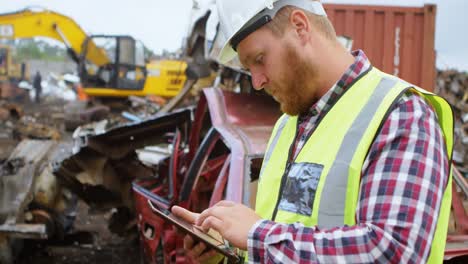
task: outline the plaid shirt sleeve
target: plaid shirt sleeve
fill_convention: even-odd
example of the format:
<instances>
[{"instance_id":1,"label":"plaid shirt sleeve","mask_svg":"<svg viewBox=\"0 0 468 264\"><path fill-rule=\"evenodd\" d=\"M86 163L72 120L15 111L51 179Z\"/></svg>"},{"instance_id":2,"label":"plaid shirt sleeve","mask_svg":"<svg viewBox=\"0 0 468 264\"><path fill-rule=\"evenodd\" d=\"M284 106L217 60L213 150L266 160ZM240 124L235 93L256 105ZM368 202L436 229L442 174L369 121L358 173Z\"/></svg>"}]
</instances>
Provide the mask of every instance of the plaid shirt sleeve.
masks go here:
<instances>
[{"instance_id":1,"label":"plaid shirt sleeve","mask_svg":"<svg viewBox=\"0 0 468 264\"><path fill-rule=\"evenodd\" d=\"M444 188L447 182L449 165L442 133L434 112L420 97L412 94L405 94L392 111L372 145L363 167L358 206L356 213L356 225L340 227L327 230L320 230L316 227L305 227L302 223L282 224L266 220L260 220L250 229L248 241L249 262L256 263L425 263L428 257L435 229Z\"/></svg>"}]
</instances>

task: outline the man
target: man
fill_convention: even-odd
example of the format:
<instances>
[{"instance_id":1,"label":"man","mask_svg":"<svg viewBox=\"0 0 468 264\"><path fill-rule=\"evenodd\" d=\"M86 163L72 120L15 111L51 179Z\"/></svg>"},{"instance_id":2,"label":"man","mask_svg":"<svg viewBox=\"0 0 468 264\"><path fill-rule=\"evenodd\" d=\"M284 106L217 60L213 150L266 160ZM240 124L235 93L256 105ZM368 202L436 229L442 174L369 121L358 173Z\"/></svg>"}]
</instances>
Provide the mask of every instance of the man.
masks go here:
<instances>
[{"instance_id":1,"label":"man","mask_svg":"<svg viewBox=\"0 0 468 264\"><path fill-rule=\"evenodd\" d=\"M42 91L42 86L41 81L42 83L42 78L40 73L41 72L37 71L34 78L33 82L33 86L35 90L35 99L36 103L40 103L40 98Z\"/></svg>"},{"instance_id":2,"label":"man","mask_svg":"<svg viewBox=\"0 0 468 264\"><path fill-rule=\"evenodd\" d=\"M450 107L444 100L397 78L383 73L372 66L363 51L347 52L338 42L333 28L319 2L305 0L247 1L217 0L221 25L228 42L221 52L220 59L224 63L237 54L242 64L250 71L254 88L264 89L278 101L284 114L277 122L271 137L260 176L255 212L246 206L225 200L197 215L179 207L172 208L174 213L207 230L212 228L220 232L232 245L248 251L248 261L256 263L294 263L298 262L345 263L407 263L442 262L447 230L451 198L451 161L453 126L453 119ZM204 244L193 245L193 240L187 237L185 246L191 255L201 261L209 259L214 253L203 253ZM291 194L296 197L296 188L300 188L299 203L290 201Z\"/></svg>"}]
</instances>

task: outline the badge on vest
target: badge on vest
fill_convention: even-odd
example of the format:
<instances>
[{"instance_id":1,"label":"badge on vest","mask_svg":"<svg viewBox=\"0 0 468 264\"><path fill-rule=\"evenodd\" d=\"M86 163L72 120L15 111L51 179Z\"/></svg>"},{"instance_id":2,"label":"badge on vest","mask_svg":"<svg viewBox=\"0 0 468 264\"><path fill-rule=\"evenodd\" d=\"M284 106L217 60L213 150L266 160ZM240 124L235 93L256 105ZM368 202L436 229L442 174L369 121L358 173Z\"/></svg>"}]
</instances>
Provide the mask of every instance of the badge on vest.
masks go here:
<instances>
[{"instance_id":1,"label":"badge on vest","mask_svg":"<svg viewBox=\"0 0 468 264\"><path fill-rule=\"evenodd\" d=\"M311 216L316 191L321 174L324 167L323 165L311 163L293 163L290 168L285 185L282 192L278 209L307 216Z\"/></svg>"}]
</instances>

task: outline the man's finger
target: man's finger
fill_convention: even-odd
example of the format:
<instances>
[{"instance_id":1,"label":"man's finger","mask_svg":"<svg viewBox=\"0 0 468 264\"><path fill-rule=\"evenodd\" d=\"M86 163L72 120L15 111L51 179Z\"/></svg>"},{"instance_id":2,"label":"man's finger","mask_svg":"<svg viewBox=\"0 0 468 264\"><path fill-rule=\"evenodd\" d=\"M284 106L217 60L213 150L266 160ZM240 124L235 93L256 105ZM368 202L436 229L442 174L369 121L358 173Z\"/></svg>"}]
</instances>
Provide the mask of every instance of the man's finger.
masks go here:
<instances>
[{"instance_id":1,"label":"man's finger","mask_svg":"<svg viewBox=\"0 0 468 264\"><path fill-rule=\"evenodd\" d=\"M209 261L210 260L215 256L219 254L217 251L213 250L210 250L204 253L197 259L200 263L204 263Z\"/></svg>"},{"instance_id":2,"label":"man's finger","mask_svg":"<svg viewBox=\"0 0 468 264\"><path fill-rule=\"evenodd\" d=\"M212 215L212 211L214 210L215 206L212 207L207 209L206 209L200 214L198 216L195 221L195 225L199 226L203 223L205 219L211 215Z\"/></svg>"},{"instance_id":3,"label":"man's finger","mask_svg":"<svg viewBox=\"0 0 468 264\"><path fill-rule=\"evenodd\" d=\"M237 204L231 201L225 200L221 200L223 201L219 201L218 204L217 202L215 206L233 207L234 206Z\"/></svg>"},{"instance_id":4,"label":"man's finger","mask_svg":"<svg viewBox=\"0 0 468 264\"><path fill-rule=\"evenodd\" d=\"M202 226L202 224L208 217L213 216L221 220L229 214L229 211L226 210L230 210L232 209L224 206L216 206L216 205L212 207L203 211L197 218L195 224L199 226Z\"/></svg>"},{"instance_id":5,"label":"man's finger","mask_svg":"<svg viewBox=\"0 0 468 264\"><path fill-rule=\"evenodd\" d=\"M181 218L190 223L194 224L199 214L195 213L192 212L184 208L177 206L173 206L171 210L174 215Z\"/></svg>"},{"instance_id":6,"label":"man's finger","mask_svg":"<svg viewBox=\"0 0 468 264\"><path fill-rule=\"evenodd\" d=\"M191 255L195 258L198 258L203 252L206 248L206 244L201 242L199 242L193 247L191 251Z\"/></svg>"},{"instance_id":7,"label":"man's finger","mask_svg":"<svg viewBox=\"0 0 468 264\"><path fill-rule=\"evenodd\" d=\"M184 249L189 250L191 250L193 247L194 242L193 238L189 235L186 235L184 238L183 242L184 244Z\"/></svg>"},{"instance_id":8,"label":"man's finger","mask_svg":"<svg viewBox=\"0 0 468 264\"><path fill-rule=\"evenodd\" d=\"M211 228L222 234L223 232L227 227L225 226L224 225L223 221L213 216L208 216L203 222L201 226L202 228L205 232L208 232L210 229Z\"/></svg>"}]
</instances>

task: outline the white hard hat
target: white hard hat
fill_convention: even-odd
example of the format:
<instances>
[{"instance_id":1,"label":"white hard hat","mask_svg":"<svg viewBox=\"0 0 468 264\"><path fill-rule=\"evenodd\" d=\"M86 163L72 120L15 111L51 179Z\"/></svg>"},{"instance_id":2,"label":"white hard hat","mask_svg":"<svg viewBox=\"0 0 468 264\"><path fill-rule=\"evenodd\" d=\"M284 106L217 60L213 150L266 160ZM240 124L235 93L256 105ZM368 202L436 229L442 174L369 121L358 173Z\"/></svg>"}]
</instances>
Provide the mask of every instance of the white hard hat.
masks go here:
<instances>
[{"instance_id":1,"label":"white hard hat","mask_svg":"<svg viewBox=\"0 0 468 264\"><path fill-rule=\"evenodd\" d=\"M227 39L219 55L218 60L222 63L227 63L237 55L236 50L238 44L246 37L253 32L272 20L276 14L282 7L290 5L303 9L320 16L327 16L321 2L309 0L217 0L218 13L220 21L220 28Z\"/></svg>"}]
</instances>

